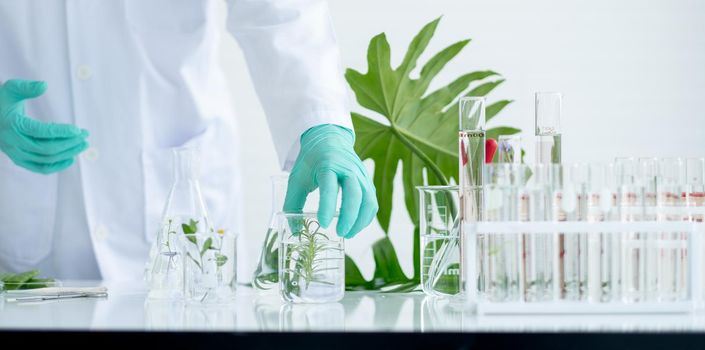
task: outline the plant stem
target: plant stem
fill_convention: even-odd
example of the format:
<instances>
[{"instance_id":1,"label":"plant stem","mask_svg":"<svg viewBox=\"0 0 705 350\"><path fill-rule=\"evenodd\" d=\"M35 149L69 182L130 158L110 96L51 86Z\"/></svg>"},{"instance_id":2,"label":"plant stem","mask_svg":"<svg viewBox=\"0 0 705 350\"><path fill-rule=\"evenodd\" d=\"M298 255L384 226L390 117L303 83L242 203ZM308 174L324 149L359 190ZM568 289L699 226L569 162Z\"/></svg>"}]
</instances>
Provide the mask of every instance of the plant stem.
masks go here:
<instances>
[{"instance_id":1,"label":"plant stem","mask_svg":"<svg viewBox=\"0 0 705 350\"><path fill-rule=\"evenodd\" d=\"M394 125L391 125L390 129L391 129L393 134L407 147L411 150L411 152L421 159L426 165L434 174L439 181L442 185L447 186L449 183L439 167L420 149L409 140L401 133L396 129Z\"/></svg>"}]
</instances>

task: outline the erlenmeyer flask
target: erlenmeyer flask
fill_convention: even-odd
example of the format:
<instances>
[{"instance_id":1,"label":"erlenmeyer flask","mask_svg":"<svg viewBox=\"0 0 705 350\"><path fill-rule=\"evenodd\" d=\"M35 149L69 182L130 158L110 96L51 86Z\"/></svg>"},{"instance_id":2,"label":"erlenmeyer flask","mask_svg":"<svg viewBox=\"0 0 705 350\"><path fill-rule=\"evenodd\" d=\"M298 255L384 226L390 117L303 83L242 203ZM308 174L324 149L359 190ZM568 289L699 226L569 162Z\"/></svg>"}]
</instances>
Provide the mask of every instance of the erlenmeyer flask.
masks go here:
<instances>
[{"instance_id":1,"label":"erlenmeyer flask","mask_svg":"<svg viewBox=\"0 0 705 350\"><path fill-rule=\"evenodd\" d=\"M195 151L187 148L178 148L173 150L174 176L174 181L168 196L162 215L161 225L150 252L150 263L148 267L146 278L149 290L148 299L174 299L183 297L183 268L181 242L179 235L211 232L196 173L197 159Z\"/></svg>"},{"instance_id":2,"label":"erlenmeyer flask","mask_svg":"<svg viewBox=\"0 0 705 350\"><path fill-rule=\"evenodd\" d=\"M257 267L254 273L253 280L253 284L254 288L260 291L276 291L278 286L278 242L279 234L277 230L276 214L282 211L284 200L286 194L288 181L288 174L280 174L271 177L272 187L272 212L260 255Z\"/></svg>"}]
</instances>

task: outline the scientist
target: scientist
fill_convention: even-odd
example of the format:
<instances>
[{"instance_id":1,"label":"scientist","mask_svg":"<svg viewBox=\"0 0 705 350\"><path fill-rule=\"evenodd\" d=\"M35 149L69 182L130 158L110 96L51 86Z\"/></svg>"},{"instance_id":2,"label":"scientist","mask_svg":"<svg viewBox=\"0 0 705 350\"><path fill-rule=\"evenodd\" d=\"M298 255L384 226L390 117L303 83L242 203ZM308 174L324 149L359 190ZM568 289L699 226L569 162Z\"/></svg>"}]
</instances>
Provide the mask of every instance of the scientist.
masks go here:
<instances>
[{"instance_id":1,"label":"scientist","mask_svg":"<svg viewBox=\"0 0 705 350\"><path fill-rule=\"evenodd\" d=\"M291 172L284 210L301 210L309 192L320 187L319 221L326 227L335 213L339 186L343 189L337 233L349 239L370 223L378 208L373 184L353 147L354 138L336 41L326 3L312 0L229 0L226 7L215 0L54 0L0 1L0 200L0 271L19 271L35 268L52 277L74 279L134 280L141 278L151 241L156 234L161 210L172 180L170 148L190 145L199 149L201 184L211 220L220 227L236 227L241 197L238 172L244 166L232 158L238 146L236 127L219 61L218 47L224 25L243 50L259 99L264 107L281 166ZM228 9L222 17L219 9Z\"/></svg>"}]
</instances>

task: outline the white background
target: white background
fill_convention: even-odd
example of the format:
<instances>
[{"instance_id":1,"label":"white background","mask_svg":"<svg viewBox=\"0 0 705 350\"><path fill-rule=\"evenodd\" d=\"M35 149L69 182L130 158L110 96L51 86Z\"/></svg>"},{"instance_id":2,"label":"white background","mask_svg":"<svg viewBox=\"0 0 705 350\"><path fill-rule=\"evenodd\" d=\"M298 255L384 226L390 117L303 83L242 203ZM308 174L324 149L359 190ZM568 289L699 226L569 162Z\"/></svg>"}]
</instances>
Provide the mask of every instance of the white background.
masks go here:
<instances>
[{"instance_id":1,"label":"white background","mask_svg":"<svg viewBox=\"0 0 705 350\"><path fill-rule=\"evenodd\" d=\"M608 161L616 156L705 156L705 126L703 108L705 97L705 1L691 0L543 0L539 1L513 0L471 1L449 0L338 0L329 2L336 29L344 66L366 72L366 50L370 37L385 31L391 46L393 65L399 64L409 42L423 25L442 14L443 18L421 64L432 54L461 39L472 38L472 42L445 68L430 89L443 85L466 72L488 69L500 72L507 81L489 96L489 102L499 99L515 99L490 125L506 124L523 129L525 147L531 149L533 130L533 91L559 91L563 93L564 161ZM252 87L242 56L234 40L223 34L222 64L231 88L241 126L240 137L245 200L241 238L241 270L248 279L254 266L270 215L270 194L269 175L277 173L279 169L263 113ZM394 208L390 236L396 245L404 270L411 274L411 226L404 208L402 192L394 194ZM369 245L383 234L377 222L346 245L347 250L358 262L367 278L371 275L373 267Z\"/></svg>"}]
</instances>

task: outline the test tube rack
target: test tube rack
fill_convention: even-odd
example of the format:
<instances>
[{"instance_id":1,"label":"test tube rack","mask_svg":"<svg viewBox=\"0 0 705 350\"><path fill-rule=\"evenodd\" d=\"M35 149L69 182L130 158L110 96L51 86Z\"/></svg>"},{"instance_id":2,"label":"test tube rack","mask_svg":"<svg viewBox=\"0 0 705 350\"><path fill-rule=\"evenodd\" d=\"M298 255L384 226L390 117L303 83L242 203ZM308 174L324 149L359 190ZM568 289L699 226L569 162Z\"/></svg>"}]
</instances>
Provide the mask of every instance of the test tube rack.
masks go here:
<instances>
[{"instance_id":1,"label":"test tube rack","mask_svg":"<svg viewBox=\"0 0 705 350\"><path fill-rule=\"evenodd\" d=\"M616 221L586 222L579 221L573 222L491 222L481 221L464 223L463 254L464 258L465 294L466 302L472 304L478 315L543 314L675 314L692 313L703 310L705 296L703 286L703 280L705 276L705 237L705 223L688 221L651 221L629 222ZM605 302L588 298L581 300L561 300L559 290L559 235L582 234L591 235L621 235L623 241L629 233L659 234L666 233L679 233L682 240L682 246L686 251L687 279L685 297L678 300L650 300L646 298L636 301L617 298ZM509 301L492 301L477 287L479 272L477 264L478 247L477 243L478 235L485 238L494 235L515 235L518 240L538 234L549 234L554 248L550 258L553 265L552 292L551 300L533 301L525 301L523 297L525 290L524 259L518 258L519 298ZM521 247L516 249L517 257L522 257Z\"/></svg>"}]
</instances>

